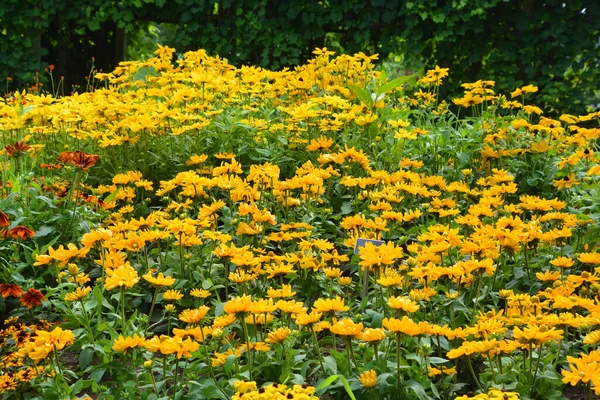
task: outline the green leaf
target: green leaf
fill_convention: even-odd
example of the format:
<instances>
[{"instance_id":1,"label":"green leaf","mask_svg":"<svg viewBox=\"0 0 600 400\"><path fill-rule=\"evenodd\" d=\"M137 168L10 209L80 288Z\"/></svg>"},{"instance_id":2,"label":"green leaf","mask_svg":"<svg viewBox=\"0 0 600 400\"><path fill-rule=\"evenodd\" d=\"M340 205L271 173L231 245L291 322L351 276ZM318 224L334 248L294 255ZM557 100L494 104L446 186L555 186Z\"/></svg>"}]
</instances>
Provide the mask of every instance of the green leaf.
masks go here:
<instances>
[{"instance_id":1,"label":"green leaf","mask_svg":"<svg viewBox=\"0 0 600 400\"><path fill-rule=\"evenodd\" d=\"M347 392L348 396L351 400L357 400L353 393L348 382L344 376L335 374L329 377L323 381L317 386L316 391L322 390L325 392L327 388L331 386L335 381L339 379Z\"/></svg>"},{"instance_id":2,"label":"green leaf","mask_svg":"<svg viewBox=\"0 0 600 400\"><path fill-rule=\"evenodd\" d=\"M399 77L385 84L379 88L378 87L377 94L377 98L380 95L393 90L398 87L406 83L411 82L415 80L415 76L414 74L412 75Z\"/></svg>"},{"instance_id":3,"label":"green leaf","mask_svg":"<svg viewBox=\"0 0 600 400\"><path fill-rule=\"evenodd\" d=\"M82 379L80 379L70 387L70 389L72 394L77 394L82 390L84 383Z\"/></svg>"},{"instance_id":4,"label":"green leaf","mask_svg":"<svg viewBox=\"0 0 600 400\"><path fill-rule=\"evenodd\" d=\"M373 105L373 101L370 95L366 90L355 85L348 85L348 88L352 90L357 96L367 107L371 108Z\"/></svg>"},{"instance_id":5,"label":"green leaf","mask_svg":"<svg viewBox=\"0 0 600 400\"><path fill-rule=\"evenodd\" d=\"M351 400L356 400L356 398L353 393L348 382L344 376L340 375L339 374L339 379L340 379L348 395Z\"/></svg>"},{"instance_id":6,"label":"green leaf","mask_svg":"<svg viewBox=\"0 0 600 400\"><path fill-rule=\"evenodd\" d=\"M228 375L231 371L236 360L236 356L235 355L231 355L227 357L224 365L224 369Z\"/></svg>"},{"instance_id":7,"label":"green leaf","mask_svg":"<svg viewBox=\"0 0 600 400\"><path fill-rule=\"evenodd\" d=\"M43 226L36 230L35 235L37 237L43 237L48 235L54 232L55 230L55 228L50 226Z\"/></svg>"},{"instance_id":8,"label":"green leaf","mask_svg":"<svg viewBox=\"0 0 600 400\"><path fill-rule=\"evenodd\" d=\"M324 362L324 367L325 371L328 371L334 374L337 374L337 363L334 357L330 355L326 356L323 360Z\"/></svg>"},{"instance_id":9,"label":"green leaf","mask_svg":"<svg viewBox=\"0 0 600 400\"><path fill-rule=\"evenodd\" d=\"M94 349L90 348L85 348L80 352L79 361L80 368L83 370L89 365L92 360L94 356Z\"/></svg>"},{"instance_id":10,"label":"green leaf","mask_svg":"<svg viewBox=\"0 0 600 400\"><path fill-rule=\"evenodd\" d=\"M430 398L426 393L422 385L418 382L413 380L410 380L405 382L406 386L413 390L419 400L430 400Z\"/></svg>"},{"instance_id":11,"label":"green leaf","mask_svg":"<svg viewBox=\"0 0 600 400\"><path fill-rule=\"evenodd\" d=\"M120 189L119 187L115 192L111 193L105 200L104 198L104 202L108 203L114 200L117 194L119 193Z\"/></svg>"},{"instance_id":12,"label":"green leaf","mask_svg":"<svg viewBox=\"0 0 600 400\"><path fill-rule=\"evenodd\" d=\"M90 374L90 379L91 379L97 382L101 382L105 372L106 372L106 368L104 367L100 367L96 369Z\"/></svg>"},{"instance_id":13,"label":"green leaf","mask_svg":"<svg viewBox=\"0 0 600 400\"><path fill-rule=\"evenodd\" d=\"M315 391L319 392L317 391L323 390L329 387L330 386L338 379L339 375L336 374L329 377L323 381L316 387Z\"/></svg>"}]
</instances>

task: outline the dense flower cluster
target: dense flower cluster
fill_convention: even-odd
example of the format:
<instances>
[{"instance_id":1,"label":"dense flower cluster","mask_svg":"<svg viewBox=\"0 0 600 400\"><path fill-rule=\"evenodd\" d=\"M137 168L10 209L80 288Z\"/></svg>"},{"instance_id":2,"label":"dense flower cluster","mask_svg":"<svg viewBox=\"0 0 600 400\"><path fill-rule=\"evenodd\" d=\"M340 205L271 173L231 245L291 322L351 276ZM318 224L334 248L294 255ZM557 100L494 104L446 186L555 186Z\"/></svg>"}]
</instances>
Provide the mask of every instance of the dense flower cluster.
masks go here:
<instances>
[{"instance_id":1,"label":"dense flower cluster","mask_svg":"<svg viewBox=\"0 0 600 400\"><path fill-rule=\"evenodd\" d=\"M30 192L40 189L47 195L31 205L49 204L68 215L66 228L87 230L68 242L49 239L49 225L59 217L45 214L48 221L35 221L35 214L0 201L0 240L20 260L1 274L0 294L21 318L32 318L35 311L65 325L11 325L1 333L6 346L0 392L14 391L36 377L61 383L51 375L61 368L57 353L72 345L82 352L80 377L137 380L139 389L160 397L215 394L236 399L312 398L326 390L388 395L423 390L448 399L478 389L477 399L536 397L541 378L561 383L555 366L561 365L564 384L588 384L598 391L597 351L586 348L600 343L600 255L598 239L598 113L551 118L525 100L537 88L527 84L507 96L495 92L493 80L465 84L465 95L450 104L437 98L440 86L451 71L437 67L427 72L412 95L404 93L404 79L388 82L374 69L373 58L363 54L335 57L324 48L305 66L277 72L250 67L237 68L202 51L187 53L172 65L173 49L161 46L156 57L142 63L124 63L113 72L95 75L102 85L92 92L59 98L22 93L0 102L1 156L13 175L32 169L41 176ZM28 199L23 188L31 182L15 181L2 187L1 197ZM74 223L78 216L101 215L98 225ZM491 389L505 384L510 373L516 393ZM326 377L341 379L335 387ZM132 371L118 368L124 362Z\"/></svg>"}]
</instances>

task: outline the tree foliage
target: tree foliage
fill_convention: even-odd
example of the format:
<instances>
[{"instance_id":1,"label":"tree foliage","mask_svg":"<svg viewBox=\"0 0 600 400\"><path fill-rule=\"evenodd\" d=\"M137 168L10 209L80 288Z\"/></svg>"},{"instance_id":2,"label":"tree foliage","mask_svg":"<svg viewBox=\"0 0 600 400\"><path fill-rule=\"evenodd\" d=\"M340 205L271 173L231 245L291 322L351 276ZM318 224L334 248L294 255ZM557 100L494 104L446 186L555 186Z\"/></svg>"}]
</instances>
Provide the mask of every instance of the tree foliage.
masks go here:
<instances>
[{"instance_id":1,"label":"tree foliage","mask_svg":"<svg viewBox=\"0 0 600 400\"><path fill-rule=\"evenodd\" d=\"M203 48L236 64L252 64L276 69L293 66L308 59L313 49L325 45L325 38L334 36L344 51L378 53L383 58L392 53L401 57L406 68L438 65L451 68L451 78L454 83L493 78L501 90L509 90L524 84L537 84L540 88L539 96L535 101L551 108L568 105L574 111L581 110L593 94L594 83L600 81L599 55L600 19L600 3L594 0L547 1L523 0L418 0L408 1L378 0L296 0L283 2L271 0L83 0L79 1L59 0L4 0L0 6L1 39L0 44L0 76L12 76L22 83L29 80L46 64L63 64L58 73L77 73L66 65L78 65L80 70L94 55L101 68L111 69L125 52L119 52L119 32L134 34L148 21L175 23L177 28L171 45L182 51Z\"/></svg>"}]
</instances>

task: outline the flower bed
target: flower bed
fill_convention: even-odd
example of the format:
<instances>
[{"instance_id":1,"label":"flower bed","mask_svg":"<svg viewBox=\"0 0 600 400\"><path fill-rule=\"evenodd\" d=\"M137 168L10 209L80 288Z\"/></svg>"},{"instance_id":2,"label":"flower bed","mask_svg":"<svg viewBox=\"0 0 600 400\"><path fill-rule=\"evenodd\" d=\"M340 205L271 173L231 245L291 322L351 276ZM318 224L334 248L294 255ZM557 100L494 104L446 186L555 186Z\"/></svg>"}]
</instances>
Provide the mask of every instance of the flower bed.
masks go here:
<instances>
[{"instance_id":1,"label":"flower bed","mask_svg":"<svg viewBox=\"0 0 600 400\"><path fill-rule=\"evenodd\" d=\"M414 76L389 80L373 68L374 55L338 56L319 48L307 65L276 72L250 67L237 68L202 51L187 53L173 65L173 49L161 46L152 60L123 64L111 73L97 74L94 91L62 98L19 92L0 103L2 152L0 309L4 310L0 391L5 396L124 398L473 398L561 398L565 385L580 385L589 398L600 392L598 344L600 243L597 145L599 115L545 117L540 108L526 104L527 94L538 90L530 84L505 95L495 93L493 80L465 84L465 95L449 103L437 97L448 70L437 67L416 82Z\"/></svg>"}]
</instances>

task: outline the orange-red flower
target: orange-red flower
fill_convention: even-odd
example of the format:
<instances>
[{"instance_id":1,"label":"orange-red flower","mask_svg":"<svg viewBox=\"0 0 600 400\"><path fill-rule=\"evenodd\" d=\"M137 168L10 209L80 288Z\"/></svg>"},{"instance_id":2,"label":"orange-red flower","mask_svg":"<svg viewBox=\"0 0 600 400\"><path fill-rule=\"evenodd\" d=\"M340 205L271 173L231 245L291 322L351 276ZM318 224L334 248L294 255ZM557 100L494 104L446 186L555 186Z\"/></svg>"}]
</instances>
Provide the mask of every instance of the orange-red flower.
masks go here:
<instances>
[{"instance_id":1,"label":"orange-red flower","mask_svg":"<svg viewBox=\"0 0 600 400\"><path fill-rule=\"evenodd\" d=\"M4 283L0 284L0 294L3 298L7 298L8 296L12 296L16 298L18 298L25 292L21 289L19 285L15 284L9 284Z\"/></svg>"},{"instance_id":2,"label":"orange-red flower","mask_svg":"<svg viewBox=\"0 0 600 400\"><path fill-rule=\"evenodd\" d=\"M14 239L18 239L25 240L31 237L35 236L35 232L29 228L20 225L11 229L7 232L8 236Z\"/></svg>"},{"instance_id":3,"label":"orange-red flower","mask_svg":"<svg viewBox=\"0 0 600 400\"><path fill-rule=\"evenodd\" d=\"M0 212L0 228L8 227L10 224L10 222L8 216L1 211Z\"/></svg>"},{"instance_id":4,"label":"orange-red flower","mask_svg":"<svg viewBox=\"0 0 600 400\"><path fill-rule=\"evenodd\" d=\"M19 301L22 305L27 306L29 310L33 307L40 306L44 297L42 292L34 288L30 288L29 290L20 297Z\"/></svg>"},{"instance_id":5,"label":"orange-red flower","mask_svg":"<svg viewBox=\"0 0 600 400\"><path fill-rule=\"evenodd\" d=\"M13 145L8 145L4 148L7 154L11 157L17 157L29 150L32 147L28 145L21 141L22 142L17 142Z\"/></svg>"},{"instance_id":6,"label":"orange-red flower","mask_svg":"<svg viewBox=\"0 0 600 400\"><path fill-rule=\"evenodd\" d=\"M58 156L58 161L64 164L68 163L73 165L78 168L84 171L88 171L90 167L94 166L99 158L99 155L92 154L88 154L84 152L80 151L76 151L72 152L63 152Z\"/></svg>"}]
</instances>

